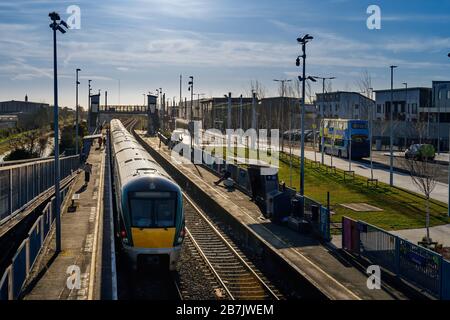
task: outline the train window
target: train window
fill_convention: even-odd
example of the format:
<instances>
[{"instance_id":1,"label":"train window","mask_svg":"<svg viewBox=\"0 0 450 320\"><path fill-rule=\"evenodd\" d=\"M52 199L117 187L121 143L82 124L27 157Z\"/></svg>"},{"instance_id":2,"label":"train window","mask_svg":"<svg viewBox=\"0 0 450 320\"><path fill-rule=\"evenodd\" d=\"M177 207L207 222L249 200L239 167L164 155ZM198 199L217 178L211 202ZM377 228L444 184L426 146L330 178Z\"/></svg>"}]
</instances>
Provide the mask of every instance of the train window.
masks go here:
<instances>
[{"instance_id":1,"label":"train window","mask_svg":"<svg viewBox=\"0 0 450 320\"><path fill-rule=\"evenodd\" d=\"M159 227L170 227L174 226L176 204L175 199L159 199L155 201L155 207L154 207L156 219L156 225Z\"/></svg>"},{"instance_id":2,"label":"train window","mask_svg":"<svg viewBox=\"0 0 450 320\"><path fill-rule=\"evenodd\" d=\"M152 220L152 216L151 209L152 205L151 200L141 199L136 199L132 198L130 200L132 227L146 228L150 227L155 224Z\"/></svg>"},{"instance_id":3,"label":"train window","mask_svg":"<svg viewBox=\"0 0 450 320\"><path fill-rule=\"evenodd\" d=\"M174 192L163 192L153 191L146 192L134 192L130 193L130 213L131 215L132 227L147 228L166 228L175 226L176 206L177 194Z\"/></svg>"}]
</instances>

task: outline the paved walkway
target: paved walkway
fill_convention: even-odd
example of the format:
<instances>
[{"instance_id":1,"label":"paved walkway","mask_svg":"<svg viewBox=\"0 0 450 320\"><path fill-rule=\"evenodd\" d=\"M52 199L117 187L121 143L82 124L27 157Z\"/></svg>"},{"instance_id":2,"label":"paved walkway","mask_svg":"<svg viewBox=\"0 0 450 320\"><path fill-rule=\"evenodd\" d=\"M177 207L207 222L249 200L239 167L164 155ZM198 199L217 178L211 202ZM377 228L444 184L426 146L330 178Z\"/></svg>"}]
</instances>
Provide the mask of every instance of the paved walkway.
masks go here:
<instances>
[{"instance_id":1,"label":"paved walkway","mask_svg":"<svg viewBox=\"0 0 450 320\"><path fill-rule=\"evenodd\" d=\"M75 212L64 212L61 218L62 242L62 251L57 256L55 252L55 235L53 230L50 240L44 248L25 290L24 300L73 300L98 299L100 287L98 274L101 270L101 244L101 223L103 187L104 161L104 150L95 149L98 145L94 143L87 161L92 164L92 172L90 181L87 187L84 187L84 171L77 178L74 188L75 192L80 194L80 198L77 202L78 206ZM80 270L81 288L69 289L67 285L69 274L68 269L71 265Z\"/></svg>"},{"instance_id":2,"label":"paved walkway","mask_svg":"<svg viewBox=\"0 0 450 320\"><path fill-rule=\"evenodd\" d=\"M250 201L249 197L238 190L227 192L220 186L216 186L213 182L217 180L217 176L201 166L195 166L191 164L181 164L170 157L170 151L164 145L160 148L157 138L143 138L164 157L171 162L195 184L199 186L204 190L219 204L265 241L285 259L295 266L318 287L334 299L394 299L389 293L383 290L369 290L366 285L367 277L357 269L337 258L335 254L315 240L285 227L271 223L269 220L261 220L261 212L255 203ZM396 292L397 298L405 298L400 293Z\"/></svg>"},{"instance_id":3,"label":"paved walkway","mask_svg":"<svg viewBox=\"0 0 450 320\"><path fill-rule=\"evenodd\" d=\"M405 173L394 172L394 185L403 189L419 193L421 193L417 187L412 182L410 175ZM439 201L444 203L448 203L448 185L440 182L437 182L436 186L430 197ZM353 161L352 166L352 170L358 175L369 178L371 175L370 164L354 163ZM378 179L381 182L389 184L389 170L378 168L374 168L373 171L374 177ZM333 164L337 169L348 170L349 168L349 160L333 157ZM314 161L314 151L305 150L305 157ZM331 162L331 157L325 154L324 163L329 166ZM317 154L317 159L320 159L320 154Z\"/></svg>"}]
</instances>

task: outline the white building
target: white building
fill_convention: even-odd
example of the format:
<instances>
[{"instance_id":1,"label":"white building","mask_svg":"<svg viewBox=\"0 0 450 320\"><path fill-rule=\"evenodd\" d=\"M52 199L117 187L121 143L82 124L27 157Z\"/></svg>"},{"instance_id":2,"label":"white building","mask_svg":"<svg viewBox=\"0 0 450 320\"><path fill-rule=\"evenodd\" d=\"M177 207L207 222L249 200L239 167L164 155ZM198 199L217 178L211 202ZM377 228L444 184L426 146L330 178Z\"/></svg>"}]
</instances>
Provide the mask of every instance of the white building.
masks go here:
<instances>
[{"instance_id":1,"label":"white building","mask_svg":"<svg viewBox=\"0 0 450 320\"><path fill-rule=\"evenodd\" d=\"M317 99L316 102L318 115L322 118L358 119L370 119L369 114L370 110L374 110L374 101L359 93L353 92L338 91L334 92L316 94Z\"/></svg>"},{"instance_id":2,"label":"white building","mask_svg":"<svg viewBox=\"0 0 450 320\"><path fill-rule=\"evenodd\" d=\"M408 88L403 88L392 90L392 99L391 97L391 89L379 90L375 90L376 98L376 108L375 119L380 120L389 120L391 101L393 102L393 120L404 121L417 121L421 117L420 119L425 120L427 119L427 112L431 105L431 88L418 87Z\"/></svg>"}]
</instances>

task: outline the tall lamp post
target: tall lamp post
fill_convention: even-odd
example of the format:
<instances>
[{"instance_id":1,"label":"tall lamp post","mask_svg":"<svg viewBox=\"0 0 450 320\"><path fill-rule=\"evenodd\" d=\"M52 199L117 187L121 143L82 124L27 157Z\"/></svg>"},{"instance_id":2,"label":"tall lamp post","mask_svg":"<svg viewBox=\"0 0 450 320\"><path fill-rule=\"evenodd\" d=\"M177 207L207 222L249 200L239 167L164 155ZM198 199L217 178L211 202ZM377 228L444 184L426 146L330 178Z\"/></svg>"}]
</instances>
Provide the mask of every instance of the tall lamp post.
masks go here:
<instances>
[{"instance_id":1,"label":"tall lamp post","mask_svg":"<svg viewBox=\"0 0 450 320\"><path fill-rule=\"evenodd\" d=\"M405 82L401 84L405 85L405 114L408 114L409 113L408 104L408 84L409 83ZM404 145L405 143L405 148L407 147L406 136L405 134L405 138ZM406 119L406 115L405 116L405 121Z\"/></svg>"},{"instance_id":2,"label":"tall lamp post","mask_svg":"<svg viewBox=\"0 0 450 320\"><path fill-rule=\"evenodd\" d=\"M78 95L78 90L80 82L79 83L78 76L80 70L81 72L81 69L77 68L76 71L76 124L75 143L75 154L78 154L78 150L79 132L79 114Z\"/></svg>"},{"instance_id":3,"label":"tall lamp post","mask_svg":"<svg viewBox=\"0 0 450 320\"><path fill-rule=\"evenodd\" d=\"M91 84L92 80L89 79L88 82L88 108L87 106L88 114L87 120L88 128L88 133L90 133L90 116L91 106L90 102L91 94Z\"/></svg>"},{"instance_id":4,"label":"tall lamp post","mask_svg":"<svg viewBox=\"0 0 450 320\"><path fill-rule=\"evenodd\" d=\"M449 133L449 159L448 176L448 186L449 184L448 193L448 217L450 217L450 130ZM448 57L450 58L450 53L448 53Z\"/></svg>"},{"instance_id":5,"label":"tall lamp post","mask_svg":"<svg viewBox=\"0 0 450 320\"><path fill-rule=\"evenodd\" d=\"M188 85L189 85L188 89L191 93L190 113L189 119L190 121L190 123L192 122L193 112L193 97L194 91L193 87L194 83L193 80L193 76L189 76L190 81L189 79ZM191 157L191 162L193 158L193 136L194 134L193 129L193 125L191 128L191 124L189 126L190 130L189 129L190 133Z\"/></svg>"},{"instance_id":6,"label":"tall lamp post","mask_svg":"<svg viewBox=\"0 0 450 320\"><path fill-rule=\"evenodd\" d=\"M50 27L53 31L53 45L54 89L54 141L55 183L54 189L55 193L55 199L56 241L56 251L58 254L61 250L61 231L60 208L60 178L59 155L59 123L58 116L59 118L58 101L58 91L57 68L57 40L56 35L59 30L63 35L66 31L63 27L68 29L68 25L60 18L59 14L55 12L50 12L49 16L52 21Z\"/></svg>"},{"instance_id":7,"label":"tall lamp post","mask_svg":"<svg viewBox=\"0 0 450 320\"><path fill-rule=\"evenodd\" d=\"M393 83L394 69L398 67L391 64L390 68L391 72L391 92L390 113L390 117L389 121L390 127L390 186L392 187L394 182L393 179Z\"/></svg>"},{"instance_id":8,"label":"tall lamp post","mask_svg":"<svg viewBox=\"0 0 450 320\"><path fill-rule=\"evenodd\" d=\"M317 81L311 77L306 78L306 44L314 38L307 33L305 36L297 38L297 42L302 46L302 56L297 57L296 64L298 67L300 64L300 57L302 58L303 62L302 77L299 76L299 78L302 82L302 99L301 122L301 156L300 177L300 195L303 196L304 194L304 144L305 140L304 133L305 104L305 86L307 78L308 79L313 81Z\"/></svg>"},{"instance_id":9,"label":"tall lamp post","mask_svg":"<svg viewBox=\"0 0 450 320\"><path fill-rule=\"evenodd\" d=\"M337 78L335 77L325 77L313 76L314 79L321 79L322 81L322 114L324 109L325 89L325 81L328 80L332 80ZM321 163L323 166L324 162L324 135L322 130L321 149ZM315 138L315 134L314 132L314 136ZM315 149L315 146L314 147Z\"/></svg>"}]
</instances>

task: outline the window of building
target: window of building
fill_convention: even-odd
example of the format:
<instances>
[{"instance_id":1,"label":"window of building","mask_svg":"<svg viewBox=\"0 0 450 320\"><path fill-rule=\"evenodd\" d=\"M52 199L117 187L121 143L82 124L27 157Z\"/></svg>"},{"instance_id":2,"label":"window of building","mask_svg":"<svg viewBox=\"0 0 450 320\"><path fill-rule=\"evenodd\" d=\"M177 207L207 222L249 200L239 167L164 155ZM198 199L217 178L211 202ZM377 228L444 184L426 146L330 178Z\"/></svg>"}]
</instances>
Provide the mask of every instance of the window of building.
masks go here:
<instances>
[{"instance_id":1,"label":"window of building","mask_svg":"<svg viewBox=\"0 0 450 320\"><path fill-rule=\"evenodd\" d=\"M380 104L377 104L377 113L381 113L381 111L382 109Z\"/></svg>"},{"instance_id":2,"label":"window of building","mask_svg":"<svg viewBox=\"0 0 450 320\"><path fill-rule=\"evenodd\" d=\"M450 100L450 90L448 90L447 93L447 100Z\"/></svg>"}]
</instances>

